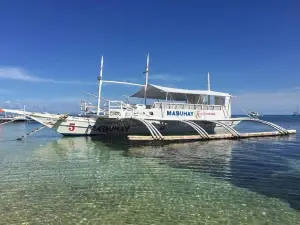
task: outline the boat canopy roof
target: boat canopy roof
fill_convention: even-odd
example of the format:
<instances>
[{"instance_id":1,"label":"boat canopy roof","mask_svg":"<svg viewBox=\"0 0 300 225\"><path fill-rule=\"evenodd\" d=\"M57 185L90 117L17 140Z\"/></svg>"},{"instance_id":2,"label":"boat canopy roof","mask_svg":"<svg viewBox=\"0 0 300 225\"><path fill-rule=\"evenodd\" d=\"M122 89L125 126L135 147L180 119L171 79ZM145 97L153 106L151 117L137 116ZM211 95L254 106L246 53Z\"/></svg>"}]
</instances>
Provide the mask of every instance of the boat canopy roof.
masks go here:
<instances>
[{"instance_id":1,"label":"boat canopy roof","mask_svg":"<svg viewBox=\"0 0 300 225\"><path fill-rule=\"evenodd\" d=\"M166 99L166 94L171 94L173 100L178 101L184 101L189 97L197 96L202 95L202 96L206 95L215 96L226 97L231 95L227 93L218 92L206 90L193 90L165 87L151 84L147 84L147 98L152 99ZM130 97L144 98L145 87L140 87L142 88Z\"/></svg>"}]
</instances>

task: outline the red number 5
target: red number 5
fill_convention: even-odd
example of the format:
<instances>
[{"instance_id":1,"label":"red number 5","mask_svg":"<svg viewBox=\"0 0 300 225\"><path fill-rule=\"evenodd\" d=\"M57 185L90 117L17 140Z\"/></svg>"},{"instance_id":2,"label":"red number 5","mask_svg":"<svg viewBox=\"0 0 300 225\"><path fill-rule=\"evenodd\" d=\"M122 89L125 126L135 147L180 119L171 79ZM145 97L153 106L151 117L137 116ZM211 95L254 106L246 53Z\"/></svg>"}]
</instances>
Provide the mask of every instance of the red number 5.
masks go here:
<instances>
[{"instance_id":1,"label":"red number 5","mask_svg":"<svg viewBox=\"0 0 300 225\"><path fill-rule=\"evenodd\" d=\"M74 131L75 129L75 123L70 123L69 126L69 131Z\"/></svg>"}]
</instances>

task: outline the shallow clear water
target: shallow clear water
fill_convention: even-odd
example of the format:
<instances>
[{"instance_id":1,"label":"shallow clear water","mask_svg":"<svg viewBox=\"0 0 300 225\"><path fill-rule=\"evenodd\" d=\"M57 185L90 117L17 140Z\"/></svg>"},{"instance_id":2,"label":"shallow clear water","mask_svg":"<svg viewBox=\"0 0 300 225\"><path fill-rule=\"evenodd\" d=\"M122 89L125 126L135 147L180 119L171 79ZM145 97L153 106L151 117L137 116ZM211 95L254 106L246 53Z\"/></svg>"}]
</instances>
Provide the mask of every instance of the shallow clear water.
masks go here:
<instances>
[{"instance_id":1,"label":"shallow clear water","mask_svg":"<svg viewBox=\"0 0 300 225\"><path fill-rule=\"evenodd\" d=\"M276 224L281 225L300 224L300 149L299 134L286 137L274 137L237 140L223 140L207 142L179 143L164 145L135 145L127 143L103 142L96 139L82 137L74 138L62 138L50 130L45 129L22 141L14 140L40 125L33 123L16 123L0 126L0 224L231 224ZM300 130L300 117L265 117L266 120L272 121L287 128ZM239 124L238 131L254 130L268 130L259 125L245 124Z\"/></svg>"}]
</instances>

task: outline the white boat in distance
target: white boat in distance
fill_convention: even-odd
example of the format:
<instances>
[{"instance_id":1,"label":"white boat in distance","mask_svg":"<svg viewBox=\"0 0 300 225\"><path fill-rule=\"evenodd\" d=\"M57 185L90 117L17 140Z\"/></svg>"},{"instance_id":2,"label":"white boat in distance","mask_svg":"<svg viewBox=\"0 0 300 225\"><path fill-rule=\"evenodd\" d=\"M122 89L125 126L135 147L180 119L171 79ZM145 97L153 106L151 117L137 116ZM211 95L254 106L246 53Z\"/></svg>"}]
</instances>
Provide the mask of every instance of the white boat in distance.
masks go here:
<instances>
[{"instance_id":1,"label":"white boat in distance","mask_svg":"<svg viewBox=\"0 0 300 225\"><path fill-rule=\"evenodd\" d=\"M151 84L148 83L149 67L149 53L147 59L145 75L145 84L139 84L117 81L103 80L102 74L103 70L103 55L101 61L100 74L98 78L98 96L88 94L97 98L96 115L90 115L70 116L67 114L55 114L32 112L25 112L16 110L2 109L4 111L24 115L65 136L74 135L111 135L115 134L136 135L150 135L157 137L167 134L175 134L179 135L190 134L196 132L203 135L218 133L225 129L229 131L245 118L231 118L231 101L233 96L227 93L212 91L210 88L210 77L208 72L208 90L196 90L180 89ZM101 104L101 89L103 83L109 83L139 86L141 88L130 97L140 98L144 98L144 104L129 104L122 101L106 101L105 107L100 108ZM151 104L147 104L147 100L152 101Z\"/></svg>"},{"instance_id":2,"label":"white boat in distance","mask_svg":"<svg viewBox=\"0 0 300 225\"><path fill-rule=\"evenodd\" d=\"M248 113L248 117L249 116L253 118L256 118L260 116L261 115L257 112L251 111Z\"/></svg>"},{"instance_id":3,"label":"white boat in distance","mask_svg":"<svg viewBox=\"0 0 300 225\"><path fill-rule=\"evenodd\" d=\"M296 112L293 112L293 116L300 116L298 105L297 104L297 108Z\"/></svg>"},{"instance_id":4,"label":"white boat in distance","mask_svg":"<svg viewBox=\"0 0 300 225\"><path fill-rule=\"evenodd\" d=\"M12 122L24 122L29 120L24 116L22 115L6 115L4 116L0 116L0 125L1 123Z\"/></svg>"},{"instance_id":5,"label":"white boat in distance","mask_svg":"<svg viewBox=\"0 0 300 225\"><path fill-rule=\"evenodd\" d=\"M20 114L15 115L13 114L7 115L5 111L1 109L0 109L0 124L12 122L24 122L29 121L31 120L27 118L24 114L24 113L20 115ZM23 112L25 112L25 105L24 108ZM4 114L5 115L1 115L3 112Z\"/></svg>"}]
</instances>

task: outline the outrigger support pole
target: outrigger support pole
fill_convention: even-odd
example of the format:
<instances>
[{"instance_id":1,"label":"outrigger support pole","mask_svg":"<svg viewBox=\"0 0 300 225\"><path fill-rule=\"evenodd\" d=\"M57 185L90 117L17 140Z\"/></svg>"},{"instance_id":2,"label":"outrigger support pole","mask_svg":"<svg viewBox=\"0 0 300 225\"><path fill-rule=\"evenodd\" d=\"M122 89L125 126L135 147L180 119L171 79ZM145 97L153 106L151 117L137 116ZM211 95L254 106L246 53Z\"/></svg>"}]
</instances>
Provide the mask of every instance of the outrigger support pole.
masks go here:
<instances>
[{"instance_id":1,"label":"outrigger support pole","mask_svg":"<svg viewBox=\"0 0 300 225\"><path fill-rule=\"evenodd\" d=\"M179 121L189 125L190 126L196 131L198 132L198 133L201 137L201 138L205 139L209 139L209 135L201 126L196 123L192 121L184 120L179 120Z\"/></svg>"},{"instance_id":2,"label":"outrigger support pole","mask_svg":"<svg viewBox=\"0 0 300 225\"><path fill-rule=\"evenodd\" d=\"M132 117L132 118L129 119L140 121L143 125L144 124L151 134L152 138L155 140L163 140L164 138L160 132L153 124L146 120Z\"/></svg>"}]
</instances>

